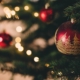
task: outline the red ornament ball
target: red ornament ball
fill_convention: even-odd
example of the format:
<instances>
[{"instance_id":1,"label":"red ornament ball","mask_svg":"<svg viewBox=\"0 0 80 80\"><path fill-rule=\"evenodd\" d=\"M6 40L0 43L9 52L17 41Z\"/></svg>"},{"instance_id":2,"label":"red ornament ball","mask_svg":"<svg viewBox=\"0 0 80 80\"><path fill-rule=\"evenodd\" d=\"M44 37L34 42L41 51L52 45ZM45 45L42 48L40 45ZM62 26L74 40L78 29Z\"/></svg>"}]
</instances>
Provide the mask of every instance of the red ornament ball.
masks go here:
<instances>
[{"instance_id":1,"label":"red ornament ball","mask_svg":"<svg viewBox=\"0 0 80 80\"><path fill-rule=\"evenodd\" d=\"M75 55L80 54L80 27L79 29L80 26L80 25L79 25L72 23L70 22L72 21L68 21L66 22L65 22L62 24L60 26L57 30L55 34L55 43L57 48L61 53L66 54L71 54Z\"/></svg>"},{"instance_id":2,"label":"red ornament ball","mask_svg":"<svg viewBox=\"0 0 80 80\"><path fill-rule=\"evenodd\" d=\"M0 46L1 48L5 48L10 46L12 41L12 37L8 34L4 32L2 33L0 33Z\"/></svg>"},{"instance_id":3,"label":"red ornament ball","mask_svg":"<svg viewBox=\"0 0 80 80\"><path fill-rule=\"evenodd\" d=\"M51 22L53 20L53 16L54 12L51 8L45 9L45 8L41 10L39 16L41 20L41 21L46 22Z\"/></svg>"}]
</instances>

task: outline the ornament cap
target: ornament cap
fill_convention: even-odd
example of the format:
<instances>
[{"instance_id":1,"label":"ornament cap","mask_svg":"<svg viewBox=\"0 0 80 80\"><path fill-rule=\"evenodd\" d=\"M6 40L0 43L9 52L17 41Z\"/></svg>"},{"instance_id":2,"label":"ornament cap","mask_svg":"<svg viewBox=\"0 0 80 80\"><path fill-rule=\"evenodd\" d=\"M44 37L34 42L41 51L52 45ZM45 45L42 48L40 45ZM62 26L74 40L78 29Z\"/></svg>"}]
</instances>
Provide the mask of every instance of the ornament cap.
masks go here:
<instances>
[{"instance_id":1,"label":"ornament cap","mask_svg":"<svg viewBox=\"0 0 80 80\"><path fill-rule=\"evenodd\" d=\"M45 5L45 9L48 9L50 5L51 4L47 3Z\"/></svg>"},{"instance_id":2,"label":"ornament cap","mask_svg":"<svg viewBox=\"0 0 80 80\"><path fill-rule=\"evenodd\" d=\"M75 18L71 18L71 23L75 24L76 23L76 19Z\"/></svg>"}]
</instances>

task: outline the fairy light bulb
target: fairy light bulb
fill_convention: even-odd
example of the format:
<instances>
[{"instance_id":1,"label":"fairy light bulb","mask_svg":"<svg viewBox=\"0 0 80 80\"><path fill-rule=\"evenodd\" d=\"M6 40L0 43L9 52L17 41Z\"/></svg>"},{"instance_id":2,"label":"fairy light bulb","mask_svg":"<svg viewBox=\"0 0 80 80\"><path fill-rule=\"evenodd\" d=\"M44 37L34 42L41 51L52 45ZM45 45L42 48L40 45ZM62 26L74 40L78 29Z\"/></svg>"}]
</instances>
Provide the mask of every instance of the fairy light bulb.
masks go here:
<instances>
[{"instance_id":1,"label":"fairy light bulb","mask_svg":"<svg viewBox=\"0 0 80 80\"><path fill-rule=\"evenodd\" d=\"M4 7L3 10L5 13L10 13L10 11L9 7Z\"/></svg>"},{"instance_id":2,"label":"fairy light bulb","mask_svg":"<svg viewBox=\"0 0 80 80\"><path fill-rule=\"evenodd\" d=\"M58 75L61 76L62 74L62 72L58 72Z\"/></svg>"},{"instance_id":3,"label":"fairy light bulb","mask_svg":"<svg viewBox=\"0 0 80 80\"><path fill-rule=\"evenodd\" d=\"M11 18L11 9L10 11L9 7L4 7L4 9L3 10L6 15L6 18Z\"/></svg>"},{"instance_id":4,"label":"fairy light bulb","mask_svg":"<svg viewBox=\"0 0 80 80\"><path fill-rule=\"evenodd\" d=\"M39 16L39 13L38 12L34 12L34 16L37 17Z\"/></svg>"},{"instance_id":5,"label":"fairy light bulb","mask_svg":"<svg viewBox=\"0 0 80 80\"><path fill-rule=\"evenodd\" d=\"M21 9L17 6L13 9L15 9L15 11L19 11Z\"/></svg>"},{"instance_id":6,"label":"fairy light bulb","mask_svg":"<svg viewBox=\"0 0 80 80\"><path fill-rule=\"evenodd\" d=\"M49 67L49 64L47 63L44 65L47 67Z\"/></svg>"},{"instance_id":7,"label":"fairy light bulb","mask_svg":"<svg viewBox=\"0 0 80 80\"><path fill-rule=\"evenodd\" d=\"M16 17L14 18L19 19L19 16L17 15L14 16Z\"/></svg>"},{"instance_id":8,"label":"fairy light bulb","mask_svg":"<svg viewBox=\"0 0 80 80\"><path fill-rule=\"evenodd\" d=\"M18 48L22 45L19 43L15 43L15 47Z\"/></svg>"},{"instance_id":9,"label":"fairy light bulb","mask_svg":"<svg viewBox=\"0 0 80 80\"><path fill-rule=\"evenodd\" d=\"M13 16L17 13L13 10L12 9L11 13Z\"/></svg>"},{"instance_id":10,"label":"fairy light bulb","mask_svg":"<svg viewBox=\"0 0 80 80\"><path fill-rule=\"evenodd\" d=\"M18 51L22 52L24 49L22 46L19 46L18 49Z\"/></svg>"},{"instance_id":11,"label":"fairy light bulb","mask_svg":"<svg viewBox=\"0 0 80 80\"><path fill-rule=\"evenodd\" d=\"M11 14L9 13L7 13L6 16L6 18L9 18L7 19L11 18Z\"/></svg>"},{"instance_id":12,"label":"fairy light bulb","mask_svg":"<svg viewBox=\"0 0 80 80\"><path fill-rule=\"evenodd\" d=\"M29 57L32 53L32 51L31 50L27 50L26 53Z\"/></svg>"},{"instance_id":13,"label":"fairy light bulb","mask_svg":"<svg viewBox=\"0 0 80 80\"><path fill-rule=\"evenodd\" d=\"M24 10L29 10L29 6L24 6Z\"/></svg>"},{"instance_id":14,"label":"fairy light bulb","mask_svg":"<svg viewBox=\"0 0 80 80\"><path fill-rule=\"evenodd\" d=\"M16 37L15 40L15 42L20 43L21 42L21 38L20 37Z\"/></svg>"},{"instance_id":15,"label":"fairy light bulb","mask_svg":"<svg viewBox=\"0 0 80 80\"><path fill-rule=\"evenodd\" d=\"M21 26L17 26L16 29L17 32L22 32L22 27Z\"/></svg>"},{"instance_id":16,"label":"fairy light bulb","mask_svg":"<svg viewBox=\"0 0 80 80\"><path fill-rule=\"evenodd\" d=\"M39 57L34 57L34 61L37 62L39 62Z\"/></svg>"}]
</instances>

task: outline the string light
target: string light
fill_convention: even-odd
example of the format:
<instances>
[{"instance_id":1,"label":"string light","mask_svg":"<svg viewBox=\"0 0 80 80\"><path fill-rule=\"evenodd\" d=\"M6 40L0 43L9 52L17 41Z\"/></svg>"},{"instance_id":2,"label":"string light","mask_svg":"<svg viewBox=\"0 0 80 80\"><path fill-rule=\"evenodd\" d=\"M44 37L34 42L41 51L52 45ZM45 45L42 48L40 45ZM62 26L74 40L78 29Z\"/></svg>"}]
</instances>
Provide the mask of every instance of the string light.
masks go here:
<instances>
[{"instance_id":1,"label":"string light","mask_svg":"<svg viewBox=\"0 0 80 80\"><path fill-rule=\"evenodd\" d=\"M14 18L19 19L19 16L17 15L14 16L16 17Z\"/></svg>"},{"instance_id":2,"label":"string light","mask_svg":"<svg viewBox=\"0 0 80 80\"><path fill-rule=\"evenodd\" d=\"M54 74L54 71L51 71L51 74Z\"/></svg>"},{"instance_id":3,"label":"string light","mask_svg":"<svg viewBox=\"0 0 80 80\"><path fill-rule=\"evenodd\" d=\"M19 48L18 46L18 51L22 52L24 49L21 45Z\"/></svg>"},{"instance_id":4,"label":"string light","mask_svg":"<svg viewBox=\"0 0 80 80\"><path fill-rule=\"evenodd\" d=\"M15 11L19 11L21 9L17 6L13 9L15 9Z\"/></svg>"},{"instance_id":5,"label":"string light","mask_svg":"<svg viewBox=\"0 0 80 80\"><path fill-rule=\"evenodd\" d=\"M6 16L6 18L11 18L11 14L9 13L7 13Z\"/></svg>"},{"instance_id":6,"label":"string light","mask_svg":"<svg viewBox=\"0 0 80 80\"><path fill-rule=\"evenodd\" d=\"M10 9L8 7L4 7L3 11L6 13L10 12Z\"/></svg>"},{"instance_id":7,"label":"string light","mask_svg":"<svg viewBox=\"0 0 80 80\"><path fill-rule=\"evenodd\" d=\"M16 13L13 9L11 12L11 16L12 14L14 16Z\"/></svg>"},{"instance_id":8,"label":"string light","mask_svg":"<svg viewBox=\"0 0 80 80\"><path fill-rule=\"evenodd\" d=\"M39 16L39 13L38 12L34 12L34 16L37 17Z\"/></svg>"},{"instance_id":9,"label":"string light","mask_svg":"<svg viewBox=\"0 0 80 80\"><path fill-rule=\"evenodd\" d=\"M24 6L24 10L29 10L29 6Z\"/></svg>"},{"instance_id":10,"label":"string light","mask_svg":"<svg viewBox=\"0 0 80 80\"><path fill-rule=\"evenodd\" d=\"M61 76L62 74L62 72L58 72L58 75Z\"/></svg>"},{"instance_id":11,"label":"string light","mask_svg":"<svg viewBox=\"0 0 80 80\"><path fill-rule=\"evenodd\" d=\"M21 26L17 26L16 29L17 32L22 32L22 27Z\"/></svg>"},{"instance_id":12,"label":"string light","mask_svg":"<svg viewBox=\"0 0 80 80\"><path fill-rule=\"evenodd\" d=\"M8 7L4 7L3 11L5 12L6 16L6 18L11 18L11 11Z\"/></svg>"},{"instance_id":13,"label":"string light","mask_svg":"<svg viewBox=\"0 0 80 80\"><path fill-rule=\"evenodd\" d=\"M16 37L15 40L15 42L20 43L21 42L21 38L20 37Z\"/></svg>"},{"instance_id":14,"label":"string light","mask_svg":"<svg viewBox=\"0 0 80 80\"><path fill-rule=\"evenodd\" d=\"M17 48L18 48L22 45L20 43L16 43L15 46Z\"/></svg>"},{"instance_id":15,"label":"string light","mask_svg":"<svg viewBox=\"0 0 80 80\"><path fill-rule=\"evenodd\" d=\"M47 67L49 67L49 64L47 63L44 65Z\"/></svg>"},{"instance_id":16,"label":"string light","mask_svg":"<svg viewBox=\"0 0 80 80\"><path fill-rule=\"evenodd\" d=\"M39 57L34 57L34 61L37 62L39 62Z\"/></svg>"},{"instance_id":17,"label":"string light","mask_svg":"<svg viewBox=\"0 0 80 80\"><path fill-rule=\"evenodd\" d=\"M32 51L31 50L27 50L26 53L29 57L32 53Z\"/></svg>"}]
</instances>

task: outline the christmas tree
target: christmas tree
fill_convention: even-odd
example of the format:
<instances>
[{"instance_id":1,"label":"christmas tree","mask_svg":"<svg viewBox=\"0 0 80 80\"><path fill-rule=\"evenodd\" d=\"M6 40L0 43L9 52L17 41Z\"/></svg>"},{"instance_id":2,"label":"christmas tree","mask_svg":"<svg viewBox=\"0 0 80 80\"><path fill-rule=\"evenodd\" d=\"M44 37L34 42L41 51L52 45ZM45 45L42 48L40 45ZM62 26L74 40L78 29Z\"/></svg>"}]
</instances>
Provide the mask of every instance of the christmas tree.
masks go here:
<instances>
[{"instance_id":1,"label":"christmas tree","mask_svg":"<svg viewBox=\"0 0 80 80\"><path fill-rule=\"evenodd\" d=\"M57 79L66 80L76 80L79 78L80 72L80 68L79 70L80 64L80 54L79 56L80 51L79 48L80 36L79 37L80 30L79 25L80 27L80 1L78 0L15 0L1 0L0 3L0 68L1 72L0 72L1 80L4 80L4 76L8 80L32 80L59 80ZM67 50L63 48L65 48L60 41L59 46L56 47L56 41L58 29L63 25L64 25L64 30L63 27L62 26L61 32L62 33L64 33L64 31L68 30L68 33L66 34L68 38L67 43L72 45L74 47L69 47L67 46L68 49ZM72 38L68 37L69 34L75 36L75 43L78 46L73 45L74 42L69 40L70 39ZM62 49L63 47L62 51L66 53L66 54L61 53L58 49L58 47L61 51L61 47ZM68 29L69 28L65 27L69 25L74 27ZM77 34L76 36L72 34L75 32ZM69 49L70 49L71 50L68 55L68 53ZM9 74L11 75L9 78L7 74ZM65 22L69 22L67 23L65 25ZM76 29L74 26L78 27ZM61 39L62 39L62 37L58 38ZM1 75L6 74L3 76L1 76ZM73 53L75 54L71 53L71 52L75 52ZM71 30L74 32L69 31ZM75 31L73 31L74 28ZM75 51L76 48L76 52L73 51Z\"/></svg>"}]
</instances>

